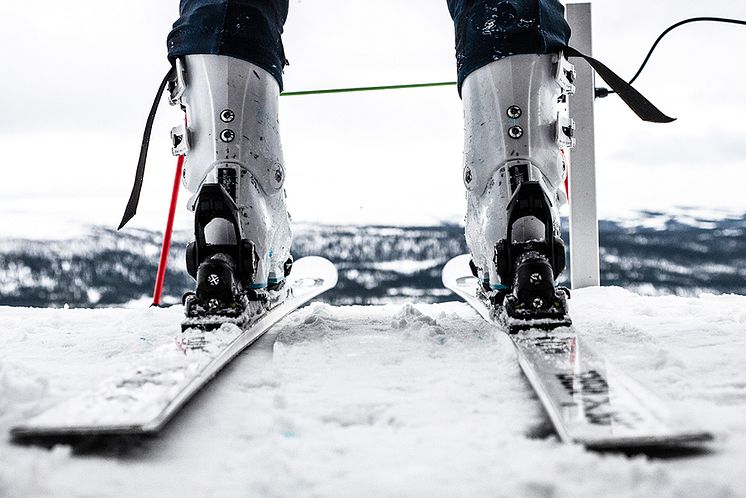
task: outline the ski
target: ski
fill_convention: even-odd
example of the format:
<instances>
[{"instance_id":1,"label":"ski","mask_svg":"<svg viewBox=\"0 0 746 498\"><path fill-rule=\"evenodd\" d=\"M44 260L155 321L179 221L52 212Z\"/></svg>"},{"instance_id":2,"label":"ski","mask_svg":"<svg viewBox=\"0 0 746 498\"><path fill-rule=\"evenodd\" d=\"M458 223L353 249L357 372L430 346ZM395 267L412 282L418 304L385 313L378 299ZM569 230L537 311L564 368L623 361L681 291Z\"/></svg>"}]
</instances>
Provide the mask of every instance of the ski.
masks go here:
<instances>
[{"instance_id":1,"label":"ski","mask_svg":"<svg viewBox=\"0 0 746 498\"><path fill-rule=\"evenodd\" d=\"M609 364L606 359L587 345L574 326L544 330L533 328L512 333L499 323L494 311L477 295L478 282L469 268L470 255L461 255L450 260L443 269L442 278L444 285L467 302L482 318L506 331L515 348L520 366L546 411L559 437L563 442L580 444L590 449L605 450L637 450L689 446L712 440L712 434L687 427L678 420L664 401L623 372Z\"/></svg>"},{"instance_id":2,"label":"ski","mask_svg":"<svg viewBox=\"0 0 746 498\"><path fill-rule=\"evenodd\" d=\"M145 435L158 433L189 400L238 354L253 343L282 318L325 291L334 287L337 281L337 270L331 262L321 257L305 257L296 261L286 283L286 298L251 320L249 326L242 329L234 325L227 325L211 330L189 329L176 335L175 344L162 351L157 351L129 375L109 379L92 389L51 408L10 429L10 434L15 440L26 439L86 436L129 435Z\"/></svg>"}]
</instances>

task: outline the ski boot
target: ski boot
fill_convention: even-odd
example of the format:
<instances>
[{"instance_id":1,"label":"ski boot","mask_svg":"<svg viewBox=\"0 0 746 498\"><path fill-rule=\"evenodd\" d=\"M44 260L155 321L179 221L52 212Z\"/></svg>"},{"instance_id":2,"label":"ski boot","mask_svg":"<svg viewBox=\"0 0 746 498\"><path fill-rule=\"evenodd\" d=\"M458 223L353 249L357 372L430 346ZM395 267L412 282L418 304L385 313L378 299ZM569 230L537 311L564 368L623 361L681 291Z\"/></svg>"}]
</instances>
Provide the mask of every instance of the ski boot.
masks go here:
<instances>
[{"instance_id":1,"label":"ski boot","mask_svg":"<svg viewBox=\"0 0 746 498\"><path fill-rule=\"evenodd\" d=\"M516 55L493 62L471 73L462 86L465 122L464 181L467 191L466 239L472 257L471 270L479 280L479 294L511 332L533 327L548 328L569 325L571 321L567 311L568 291L556 287L555 282L565 266L564 246L560 237L559 207L567 201L563 186L567 171L563 149L574 146L574 123L568 116L567 98L573 91L574 68L560 55Z\"/></svg>"},{"instance_id":2,"label":"ski boot","mask_svg":"<svg viewBox=\"0 0 746 498\"><path fill-rule=\"evenodd\" d=\"M195 241L187 248L187 266L189 273L197 282L196 291L185 296L186 319L182 327L212 328L223 323L244 324L282 299L290 291L283 286L292 266L290 247L292 238L284 188L285 172L278 126L279 85L272 75L254 64L232 57L217 55L188 55L176 61L176 77L170 88L172 104L179 104L186 113L185 123L172 130L173 153L186 156L183 173L183 184L193 194L187 207L195 212Z\"/></svg>"}]
</instances>

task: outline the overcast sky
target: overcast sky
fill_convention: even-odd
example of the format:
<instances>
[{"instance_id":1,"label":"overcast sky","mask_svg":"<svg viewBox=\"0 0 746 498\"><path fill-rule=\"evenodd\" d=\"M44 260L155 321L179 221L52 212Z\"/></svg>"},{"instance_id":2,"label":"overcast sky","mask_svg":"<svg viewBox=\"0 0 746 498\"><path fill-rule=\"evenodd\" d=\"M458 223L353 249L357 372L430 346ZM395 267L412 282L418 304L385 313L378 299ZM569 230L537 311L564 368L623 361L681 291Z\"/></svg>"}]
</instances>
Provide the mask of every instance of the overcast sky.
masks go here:
<instances>
[{"instance_id":1,"label":"overcast sky","mask_svg":"<svg viewBox=\"0 0 746 498\"><path fill-rule=\"evenodd\" d=\"M178 13L178 0L78 1L30 0L4 3L0 20L0 42L3 48L0 92L0 160L5 176L0 185L0 233L64 230L68 221L117 224L130 190L144 121L157 86L168 67L165 57L165 37ZM465 207L461 178L462 126L461 103L453 87L433 89L306 97L283 97L281 104L281 125L287 165L289 202L295 219L313 222L433 222L461 219ZM746 174L746 98L744 94L746 27L706 23L683 27L666 37L635 86L678 122L667 125L643 124L614 96L596 102L597 154L599 205L602 216L626 209L657 209L680 205L746 210L743 191ZM444 0L292 0L284 41L291 64L285 71L286 90L454 80L453 29ZM594 0L593 5L594 54L622 76L631 77L660 30L683 18L702 15L746 18L745 0ZM164 222L175 162L170 153L167 133L181 118L164 100L155 128L140 212L133 225L160 228ZM192 223L183 207L176 222L182 228ZM34 216L43 213L48 219L21 230ZM182 191L181 207L188 196Z\"/></svg>"}]
</instances>

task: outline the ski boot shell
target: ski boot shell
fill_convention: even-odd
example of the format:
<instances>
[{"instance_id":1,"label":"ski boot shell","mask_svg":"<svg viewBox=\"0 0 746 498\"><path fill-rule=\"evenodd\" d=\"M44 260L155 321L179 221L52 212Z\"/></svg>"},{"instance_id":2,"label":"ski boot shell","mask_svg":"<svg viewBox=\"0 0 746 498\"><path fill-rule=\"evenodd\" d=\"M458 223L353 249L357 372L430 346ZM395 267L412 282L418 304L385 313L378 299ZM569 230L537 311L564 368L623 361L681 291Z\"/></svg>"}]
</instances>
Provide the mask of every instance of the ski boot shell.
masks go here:
<instances>
[{"instance_id":1,"label":"ski boot shell","mask_svg":"<svg viewBox=\"0 0 746 498\"><path fill-rule=\"evenodd\" d=\"M465 137L463 178L467 191L466 238L472 258L472 271L480 280L481 293L496 306L502 307L511 321L511 327L540 321L569 324L566 311L566 293L555 288L554 281L564 268L564 248L560 238L559 207L567 201L563 187L567 172L564 149L574 146L574 124L568 114L568 96L574 92L574 68L559 54L543 55L516 55L493 62L471 73L463 83L462 94L464 103Z\"/></svg>"},{"instance_id":2,"label":"ski boot shell","mask_svg":"<svg viewBox=\"0 0 746 498\"><path fill-rule=\"evenodd\" d=\"M238 227L218 216L200 228L204 233L204 244L214 246L229 245L249 241L255 250L256 262L249 280L245 274L239 278L247 288L259 289L280 285L287 272L292 237L284 189L285 171L278 125L279 84L269 73L254 64L232 57L216 55L188 55L176 61L176 83L171 87L171 101L186 110L186 123L171 130L175 154L186 155L182 182L193 195L189 201L188 209L196 211L202 190L210 185L219 185L235 204Z\"/></svg>"}]
</instances>

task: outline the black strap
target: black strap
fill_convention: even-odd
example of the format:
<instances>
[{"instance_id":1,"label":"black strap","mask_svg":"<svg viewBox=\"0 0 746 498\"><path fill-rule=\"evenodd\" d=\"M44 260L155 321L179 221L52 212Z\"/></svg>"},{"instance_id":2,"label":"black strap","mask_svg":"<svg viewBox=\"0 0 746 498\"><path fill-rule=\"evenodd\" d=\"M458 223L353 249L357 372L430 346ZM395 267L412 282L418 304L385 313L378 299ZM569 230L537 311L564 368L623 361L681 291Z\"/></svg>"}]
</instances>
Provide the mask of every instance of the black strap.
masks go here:
<instances>
[{"instance_id":1,"label":"black strap","mask_svg":"<svg viewBox=\"0 0 746 498\"><path fill-rule=\"evenodd\" d=\"M564 54L569 57L580 57L586 60L597 73L642 120L650 122L661 123L668 123L676 120L662 112L633 87L601 62L589 56L583 54L572 47L566 46L564 49Z\"/></svg>"},{"instance_id":2,"label":"black strap","mask_svg":"<svg viewBox=\"0 0 746 498\"><path fill-rule=\"evenodd\" d=\"M118 230L122 228L133 218L136 213L140 197L143 182L148 151L153 124L159 104L168 82L174 78L176 70L172 67L165 76L159 87L147 119L143 136L134 184L122 219L118 228Z\"/></svg>"}]
</instances>

